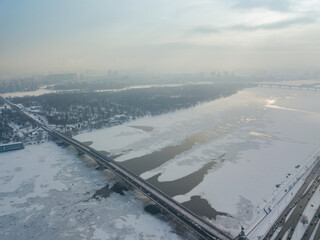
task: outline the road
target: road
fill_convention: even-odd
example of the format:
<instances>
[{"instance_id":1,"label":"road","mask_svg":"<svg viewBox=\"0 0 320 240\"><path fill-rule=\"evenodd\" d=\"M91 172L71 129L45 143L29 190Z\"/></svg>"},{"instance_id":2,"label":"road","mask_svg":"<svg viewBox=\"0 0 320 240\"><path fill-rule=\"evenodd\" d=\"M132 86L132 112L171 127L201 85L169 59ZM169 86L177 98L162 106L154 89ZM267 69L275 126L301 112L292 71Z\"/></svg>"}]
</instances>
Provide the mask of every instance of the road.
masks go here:
<instances>
[{"instance_id":1,"label":"road","mask_svg":"<svg viewBox=\"0 0 320 240\"><path fill-rule=\"evenodd\" d=\"M304 210L309 202L309 201L315 192L313 189L316 189L320 183L317 179L320 175L320 160L318 156L317 163L307 178L303 185L299 190L291 201L265 236L263 240L268 240L272 238L274 234L278 235L273 239L279 240L277 239L282 239L289 229L289 233L286 239L291 239L293 234L294 230L298 223ZM281 227L281 229L277 234L276 230Z\"/></svg>"},{"instance_id":2,"label":"road","mask_svg":"<svg viewBox=\"0 0 320 240\"><path fill-rule=\"evenodd\" d=\"M317 225L319 221L320 211L320 206L319 206L316 212L313 217L310 221L310 223L304 235L301 240L310 240L310 238L313 232L314 232ZM315 231L317 231L314 238L315 240L320 239L320 227ZM318 231L318 235L317 233Z\"/></svg>"}]
</instances>

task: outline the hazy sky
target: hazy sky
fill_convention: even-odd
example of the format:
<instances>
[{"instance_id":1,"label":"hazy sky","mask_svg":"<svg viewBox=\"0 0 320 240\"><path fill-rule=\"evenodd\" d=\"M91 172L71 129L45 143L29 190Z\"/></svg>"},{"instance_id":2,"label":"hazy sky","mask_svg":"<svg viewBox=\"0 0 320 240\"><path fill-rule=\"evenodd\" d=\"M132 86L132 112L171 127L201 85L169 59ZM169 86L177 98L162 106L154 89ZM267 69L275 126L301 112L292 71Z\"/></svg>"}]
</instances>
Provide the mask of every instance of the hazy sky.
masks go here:
<instances>
[{"instance_id":1,"label":"hazy sky","mask_svg":"<svg viewBox=\"0 0 320 240\"><path fill-rule=\"evenodd\" d=\"M314 0L148 0L28 0L0 0L0 75L14 74L116 69L144 69L168 72L184 72L199 71L264 69L319 68L320 50L320 0Z\"/></svg>"}]
</instances>

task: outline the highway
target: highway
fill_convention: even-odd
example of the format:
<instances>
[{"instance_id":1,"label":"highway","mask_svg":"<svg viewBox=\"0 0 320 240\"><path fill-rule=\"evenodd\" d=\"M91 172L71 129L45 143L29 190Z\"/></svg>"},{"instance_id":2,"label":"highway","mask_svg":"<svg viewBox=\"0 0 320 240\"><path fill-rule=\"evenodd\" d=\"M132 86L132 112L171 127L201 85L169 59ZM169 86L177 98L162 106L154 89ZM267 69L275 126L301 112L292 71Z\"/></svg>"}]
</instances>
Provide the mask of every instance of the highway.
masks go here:
<instances>
[{"instance_id":1,"label":"highway","mask_svg":"<svg viewBox=\"0 0 320 240\"><path fill-rule=\"evenodd\" d=\"M289 231L288 235L286 239L291 239L293 235L295 229L300 219L303 212L312 196L316 192L312 190L317 188L320 183L317 179L320 175L320 160L318 156L317 163L311 172L302 186L294 197L267 233L264 238L264 240L268 240L272 238L275 239L283 239L288 230ZM280 228L282 229L278 232L276 230ZM276 237L274 238L273 234L276 234Z\"/></svg>"},{"instance_id":2,"label":"highway","mask_svg":"<svg viewBox=\"0 0 320 240\"><path fill-rule=\"evenodd\" d=\"M316 231L314 238L315 240L320 239L320 235L319 237L320 231L319 233L320 229L319 225L317 231L316 228L316 227L319 221L320 211L320 206L319 206L315 214L311 220L310 219L310 223L301 240L308 240L310 239L313 232Z\"/></svg>"},{"instance_id":3,"label":"highway","mask_svg":"<svg viewBox=\"0 0 320 240\"><path fill-rule=\"evenodd\" d=\"M314 236L314 240L320 239L320 227L318 223L317 229L314 231L316 231ZM318 221L320 220L319 218L320 218L319 214L318 216Z\"/></svg>"},{"instance_id":4,"label":"highway","mask_svg":"<svg viewBox=\"0 0 320 240\"><path fill-rule=\"evenodd\" d=\"M38 124L53 137L62 140L62 141L75 147L79 152L84 153L90 156L128 183L154 202L174 217L183 223L190 229L199 235L202 239L212 239L231 240L231 237L219 229L193 213L189 210L144 180L127 169L121 166L117 163L106 156L74 139L66 136L59 132L50 128L43 117L39 115L35 116L24 109L16 105L5 99L6 102L13 107L19 110Z\"/></svg>"}]
</instances>

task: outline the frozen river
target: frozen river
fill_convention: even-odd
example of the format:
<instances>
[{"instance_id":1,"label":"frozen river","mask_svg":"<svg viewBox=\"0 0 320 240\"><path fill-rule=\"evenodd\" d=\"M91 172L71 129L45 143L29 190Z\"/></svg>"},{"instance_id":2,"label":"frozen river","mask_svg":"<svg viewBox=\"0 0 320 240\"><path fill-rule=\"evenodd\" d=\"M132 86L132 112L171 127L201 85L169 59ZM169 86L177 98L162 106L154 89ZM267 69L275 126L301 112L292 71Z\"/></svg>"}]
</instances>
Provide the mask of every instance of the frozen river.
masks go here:
<instances>
[{"instance_id":1,"label":"frozen river","mask_svg":"<svg viewBox=\"0 0 320 240\"><path fill-rule=\"evenodd\" d=\"M242 224L248 231L264 214L263 209L278 192L283 191L284 184L293 179L306 160L320 145L320 92L271 88L248 88L228 97L201 104L188 109L153 117L146 117L117 126L78 135L76 139L86 142L96 149L107 152L115 160L136 173L196 213L233 235L238 234ZM52 143L28 146L23 150L0 154L0 239L28 239L32 237L42 239L195 239L192 235L178 235L179 229L169 218L152 216L143 210L148 201L134 191L129 191L124 196L113 194L101 199L92 198L97 191L107 185L111 186L119 180L108 171L96 171L93 163L85 156L79 157L69 149L60 147Z\"/></svg>"},{"instance_id":2,"label":"frozen river","mask_svg":"<svg viewBox=\"0 0 320 240\"><path fill-rule=\"evenodd\" d=\"M0 240L11 240L15 239L26 240L34 239L49 240L72 239L77 240L81 239L104 240L108 239L135 240L142 239L165 240L170 239L174 240L195 239L193 235L178 235L175 224L170 223L171 219L160 219L149 214L144 211L144 205L148 203L145 198L133 191L128 191L124 196L113 194L106 198L97 198L93 197L96 191L108 185L111 187L118 179L109 172L96 170L94 162L85 156L79 157L70 149L60 147L52 142L29 146L23 150L1 153L0 160Z\"/></svg>"},{"instance_id":3,"label":"frozen river","mask_svg":"<svg viewBox=\"0 0 320 240\"><path fill-rule=\"evenodd\" d=\"M247 230L264 215L263 209L272 197L276 195L284 184L294 177L310 154L314 152L320 145L320 92L271 88L251 88L240 91L229 97L206 103L184 110L153 117L146 117L118 126L86 133L74 137L81 141L90 141L95 149L108 152L117 161L149 181L163 191L188 207L196 213L207 218L218 226L233 234L239 233L241 223Z\"/></svg>"}]
</instances>

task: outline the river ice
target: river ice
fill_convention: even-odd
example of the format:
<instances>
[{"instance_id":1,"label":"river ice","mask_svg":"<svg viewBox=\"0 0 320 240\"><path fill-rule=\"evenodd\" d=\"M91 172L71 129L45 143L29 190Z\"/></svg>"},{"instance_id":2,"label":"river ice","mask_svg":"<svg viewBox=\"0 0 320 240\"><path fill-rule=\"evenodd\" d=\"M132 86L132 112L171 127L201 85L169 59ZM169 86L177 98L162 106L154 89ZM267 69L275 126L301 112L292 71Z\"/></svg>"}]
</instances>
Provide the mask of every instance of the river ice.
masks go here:
<instances>
[{"instance_id":1,"label":"river ice","mask_svg":"<svg viewBox=\"0 0 320 240\"><path fill-rule=\"evenodd\" d=\"M194 172L210 161L215 161L215 164L200 183L189 192L173 197L180 202L184 202L197 195L207 200L214 209L230 214L232 218L223 216L211 221L233 234L239 232L241 223L247 230L264 215L263 209L272 198L280 191L287 181L292 180L308 158L310 154L317 150L320 144L320 96L320 92L294 89L264 88L251 88L240 91L229 97L198 105L192 108L154 117L146 117L118 126L86 133L76 136L79 141L93 141L92 147L98 150L106 150L114 155L123 154L114 160L121 162L157 151L169 146L180 144L187 138L195 134L201 134L207 137L207 141L203 143L197 143L191 149L176 156L162 165L141 174L146 179L160 173L158 181L163 182L176 180ZM152 127L153 131L145 131L130 126L145 126Z\"/></svg>"},{"instance_id":2,"label":"river ice","mask_svg":"<svg viewBox=\"0 0 320 240\"><path fill-rule=\"evenodd\" d=\"M91 197L95 191L108 184L113 185L117 180L111 173L95 170L93 161L84 156L78 157L71 149L59 147L55 143L49 142L38 145L29 145L23 150L0 154L0 239L49 239L99 239L103 240L108 239L170 239L179 240L183 238L178 236L170 221L164 221L147 213L143 209L146 199L141 200L141 196L134 191L129 191L123 196L114 193L107 198L96 199Z\"/></svg>"},{"instance_id":3,"label":"river ice","mask_svg":"<svg viewBox=\"0 0 320 240\"><path fill-rule=\"evenodd\" d=\"M286 182L291 181L303 166L309 155L318 150L320 143L320 92L292 89L264 88L251 88L240 91L232 96L201 104L188 109L153 117L146 117L117 126L81 134L74 138L85 142L92 141L92 147L98 150L104 150L117 157L116 161L123 162L158 151L166 147L179 145L192 136L198 134L205 136L206 141L196 143L192 148L177 155L159 166L142 173L140 177L147 179L160 173L157 181L162 182L176 181L200 169L209 162L214 161L213 167L207 171L202 181L190 191L173 197L180 202L188 201L193 196L200 196L208 201L211 206L218 211L227 213L232 217L218 216L216 220L210 219L214 224L236 236L242 224L248 231L264 214L263 208L269 204L271 199L283 190ZM78 239L180 239L171 224L144 212L143 207L146 200L141 201L141 196L134 191L128 191L124 197L113 193L109 198L92 199L95 190L116 182L116 178L112 174L94 170L90 161L84 156L80 158L69 149L61 148L52 143L28 146L23 150L0 154L0 239Z\"/></svg>"}]
</instances>

